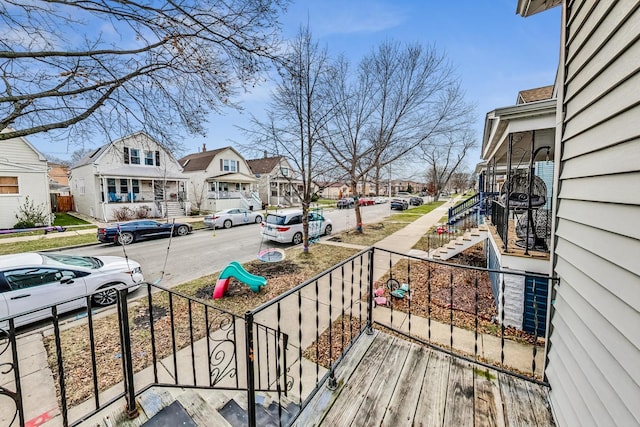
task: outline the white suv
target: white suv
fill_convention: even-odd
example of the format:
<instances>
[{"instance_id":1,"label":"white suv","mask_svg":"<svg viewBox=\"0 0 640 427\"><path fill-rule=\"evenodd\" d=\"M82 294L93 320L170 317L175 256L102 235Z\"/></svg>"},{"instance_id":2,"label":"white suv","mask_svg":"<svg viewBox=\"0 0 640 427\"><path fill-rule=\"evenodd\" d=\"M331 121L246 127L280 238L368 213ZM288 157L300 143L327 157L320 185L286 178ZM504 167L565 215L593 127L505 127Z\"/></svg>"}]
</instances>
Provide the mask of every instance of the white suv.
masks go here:
<instances>
[{"instance_id":1,"label":"white suv","mask_svg":"<svg viewBox=\"0 0 640 427\"><path fill-rule=\"evenodd\" d=\"M261 234L263 238L282 243L287 243L291 242L296 245L302 243L303 237L302 210L297 209L272 213L268 213L264 222L262 223ZM332 231L332 224L331 220L316 212L309 212L308 216L309 220L309 237L314 238L323 235L329 235Z\"/></svg>"}]
</instances>

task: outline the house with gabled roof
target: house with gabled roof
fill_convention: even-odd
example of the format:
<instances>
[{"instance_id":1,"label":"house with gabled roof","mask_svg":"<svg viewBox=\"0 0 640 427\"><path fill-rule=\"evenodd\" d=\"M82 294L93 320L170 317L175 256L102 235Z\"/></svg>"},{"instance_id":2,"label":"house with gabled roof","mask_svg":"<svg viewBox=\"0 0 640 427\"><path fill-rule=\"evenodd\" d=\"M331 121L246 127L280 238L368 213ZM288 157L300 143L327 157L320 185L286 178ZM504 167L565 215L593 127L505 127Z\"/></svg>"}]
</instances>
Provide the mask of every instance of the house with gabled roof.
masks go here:
<instances>
[{"instance_id":1,"label":"house with gabled roof","mask_svg":"<svg viewBox=\"0 0 640 427\"><path fill-rule=\"evenodd\" d=\"M116 217L115 211L126 207L134 211L146 211L150 217L165 218L185 215L189 213L190 207L188 200L188 179L182 173L182 169L173 155L159 143L144 132L139 132L111 142L91 151L70 168L70 185L76 211L104 221L113 221Z\"/></svg>"},{"instance_id":2,"label":"house with gabled roof","mask_svg":"<svg viewBox=\"0 0 640 427\"><path fill-rule=\"evenodd\" d=\"M208 151L203 143L202 151L185 156L179 160L185 175L189 178L190 194L190 200L194 209L201 211L217 211L225 209L242 207L248 209L261 209L262 202L256 191L258 180L253 175L247 162L239 152L230 146Z\"/></svg>"},{"instance_id":3,"label":"house with gabled roof","mask_svg":"<svg viewBox=\"0 0 640 427\"><path fill-rule=\"evenodd\" d=\"M248 160L247 162L253 174L258 180L258 191L262 200L263 200L269 205L295 206L300 204L299 191L301 187L301 183L297 178L297 174L288 161L285 156L275 156L269 157L265 151L263 158Z\"/></svg>"},{"instance_id":4,"label":"house with gabled roof","mask_svg":"<svg viewBox=\"0 0 640 427\"><path fill-rule=\"evenodd\" d=\"M48 215L51 211L51 207L49 195L49 185L47 160L26 138L21 137L2 141L2 153L0 157L0 228L12 228L17 221L16 214L20 206L24 205L27 195L30 202L36 206L40 206L49 219Z\"/></svg>"}]
</instances>

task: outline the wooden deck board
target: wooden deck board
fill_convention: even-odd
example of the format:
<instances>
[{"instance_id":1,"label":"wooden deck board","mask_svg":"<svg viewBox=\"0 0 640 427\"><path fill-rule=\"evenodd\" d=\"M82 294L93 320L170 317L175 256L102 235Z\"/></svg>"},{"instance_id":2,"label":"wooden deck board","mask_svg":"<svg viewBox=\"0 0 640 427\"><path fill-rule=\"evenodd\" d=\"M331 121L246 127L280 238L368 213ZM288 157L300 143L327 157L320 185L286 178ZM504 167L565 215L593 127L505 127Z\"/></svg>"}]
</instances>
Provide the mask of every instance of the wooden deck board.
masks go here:
<instances>
[{"instance_id":1,"label":"wooden deck board","mask_svg":"<svg viewBox=\"0 0 640 427\"><path fill-rule=\"evenodd\" d=\"M548 404L543 406L533 404L532 407L538 426L553 426L555 425L550 408ZM536 384L530 383L526 383L527 388L531 402L538 402L540 401L549 402L548 389Z\"/></svg>"},{"instance_id":2,"label":"wooden deck board","mask_svg":"<svg viewBox=\"0 0 640 427\"><path fill-rule=\"evenodd\" d=\"M336 367L335 376L339 382L337 390L329 390L325 384L317 393L297 419L293 426L303 427L319 425L327 411L333 404L338 395L340 394L345 385L349 382L352 375L363 357L370 347L379 333L375 330L373 335L364 334L359 337L355 345L349 352L341 363Z\"/></svg>"},{"instance_id":3,"label":"wooden deck board","mask_svg":"<svg viewBox=\"0 0 640 427\"><path fill-rule=\"evenodd\" d=\"M510 427L521 426L537 426L536 420L525 381L515 377L501 373L498 376L502 392L505 409L505 424Z\"/></svg>"},{"instance_id":4,"label":"wooden deck board","mask_svg":"<svg viewBox=\"0 0 640 427\"><path fill-rule=\"evenodd\" d=\"M325 418L322 422L323 425L332 426L349 426L356 415L362 401L366 396L373 379L384 362L390 348L398 338L378 340L381 335L380 333L374 343L364 357L349 381Z\"/></svg>"},{"instance_id":5,"label":"wooden deck board","mask_svg":"<svg viewBox=\"0 0 640 427\"><path fill-rule=\"evenodd\" d=\"M449 382L447 389L447 393L444 420L444 426L474 426L474 398L473 375L473 368L471 364L460 359L453 359L450 367Z\"/></svg>"},{"instance_id":6,"label":"wooden deck board","mask_svg":"<svg viewBox=\"0 0 640 427\"><path fill-rule=\"evenodd\" d=\"M427 351L422 347L412 343L412 348L402 369L397 384L389 402L388 409L382 421L381 425L385 427L391 427L412 426L416 408L419 402L421 387L415 386L415 382L424 378L428 362L431 352Z\"/></svg>"},{"instance_id":7,"label":"wooden deck board","mask_svg":"<svg viewBox=\"0 0 640 427\"><path fill-rule=\"evenodd\" d=\"M321 425L329 427L374 425L391 426L499 426L554 426L548 400L548 388L492 369L485 368L441 352L408 343L402 339L379 332L373 341L366 342L366 351L353 347L354 354L362 355L361 363L348 362L355 370L339 388L341 392L335 398L333 405L312 405L313 401L303 411L296 425ZM327 415L315 413L312 418L305 413L312 408L313 413L328 407Z\"/></svg>"},{"instance_id":8,"label":"wooden deck board","mask_svg":"<svg viewBox=\"0 0 640 427\"><path fill-rule=\"evenodd\" d=\"M441 353L432 352L424 376L418 405L415 412L414 425L419 426L442 426L443 423L449 377L451 358Z\"/></svg>"},{"instance_id":9,"label":"wooden deck board","mask_svg":"<svg viewBox=\"0 0 640 427\"><path fill-rule=\"evenodd\" d=\"M373 380L367 393L358 410L352 426L367 426L380 425L382 420L389 405L393 391L397 385L401 370L407 358L411 346L408 341L400 340L397 345L393 345L387 355L384 361Z\"/></svg>"},{"instance_id":10,"label":"wooden deck board","mask_svg":"<svg viewBox=\"0 0 640 427\"><path fill-rule=\"evenodd\" d=\"M497 380L497 372L484 368L474 370L474 415L475 425L480 426L489 426L504 427L504 415L501 394L499 384Z\"/></svg>"}]
</instances>

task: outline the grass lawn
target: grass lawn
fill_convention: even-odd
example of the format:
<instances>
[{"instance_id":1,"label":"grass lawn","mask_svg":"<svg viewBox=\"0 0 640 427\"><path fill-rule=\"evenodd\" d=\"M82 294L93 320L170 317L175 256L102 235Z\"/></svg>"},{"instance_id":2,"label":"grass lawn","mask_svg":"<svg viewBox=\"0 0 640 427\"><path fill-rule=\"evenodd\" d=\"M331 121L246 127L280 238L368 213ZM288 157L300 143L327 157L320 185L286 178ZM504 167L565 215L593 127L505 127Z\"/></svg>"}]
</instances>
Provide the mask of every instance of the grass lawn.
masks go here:
<instances>
[{"instance_id":1,"label":"grass lawn","mask_svg":"<svg viewBox=\"0 0 640 427\"><path fill-rule=\"evenodd\" d=\"M51 249L90 243L97 243L97 239L94 233L84 234L53 238L43 238L36 240L24 241L4 243L0 243L0 255L37 251Z\"/></svg>"},{"instance_id":2,"label":"grass lawn","mask_svg":"<svg viewBox=\"0 0 640 427\"><path fill-rule=\"evenodd\" d=\"M365 246L370 246L399 230L406 226L406 224L414 221L423 215L429 212L446 202L442 201L422 205L406 211L398 211L380 222L372 224L363 224L363 233L358 233L354 230L350 230L336 235L332 240L336 240L347 243Z\"/></svg>"},{"instance_id":3,"label":"grass lawn","mask_svg":"<svg viewBox=\"0 0 640 427\"><path fill-rule=\"evenodd\" d=\"M61 212L55 214L55 219L53 225L56 226L62 226L64 227L74 225L87 225L92 224L86 221L69 214Z\"/></svg>"}]
</instances>

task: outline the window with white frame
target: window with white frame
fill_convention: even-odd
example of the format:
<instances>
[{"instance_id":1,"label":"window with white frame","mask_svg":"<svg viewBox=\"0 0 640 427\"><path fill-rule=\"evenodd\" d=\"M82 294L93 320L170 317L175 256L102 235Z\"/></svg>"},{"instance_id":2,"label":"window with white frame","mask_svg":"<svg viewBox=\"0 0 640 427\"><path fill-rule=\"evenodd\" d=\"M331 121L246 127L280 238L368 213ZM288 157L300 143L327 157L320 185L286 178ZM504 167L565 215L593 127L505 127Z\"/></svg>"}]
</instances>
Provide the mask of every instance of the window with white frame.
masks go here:
<instances>
[{"instance_id":1,"label":"window with white frame","mask_svg":"<svg viewBox=\"0 0 640 427\"><path fill-rule=\"evenodd\" d=\"M221 159L221 169L222 171L233 172L237 172L239 169L239 163L237 160L225 159Z\"/></svg>"},{"instance_id":2,"label":"window with white frame","mask_svg":"<svg viewBox=\"0 0 640 427\"><path fill-rule=\"evenodd\" d=\"M154 164L154 151L145 151L145 165L153 166Z\"/></svg>"},{"instance_id":3,"label":"window with white frame","mask_svg":"<svg viewBox=\"0 0 640 427\"><path fill-rule=\"evenodd\" d=\"M123 159L125 164L141 164L141 157L140 149L127 147L123 147Z\"/></svg>"},{"instance_id":4,"label":"window with white frame","mask_svg":"<svg viewBox=\"0 0 640 427\"><path fill-rule=\"evenodd\" d=\"M287 177L289 174L289 169L286 167L282 167L280 168L281 172L281 175Z\"/></svg>"},{"instance_id":5,"label":"window with white frame","mask_svg":"<svg viewBox=\"0 0 640 427\"><path fill-rule=\"evenodd\" d=\"M19 185L17 176L2 176L0 179L0 195L5 194L19 194Z\"/></svg>"},{"instance_id":6,"label":"window with white frame","mask_svg":"<svg viewBox=\"0 0 640 427\"><path fill-rule=\"evenodd\" d=\"M132 148L128 151L130 151L130 163L133 164L139 164L141 163L140 154L140 150L135 148Z\"/></svg>"}]
</instances>

